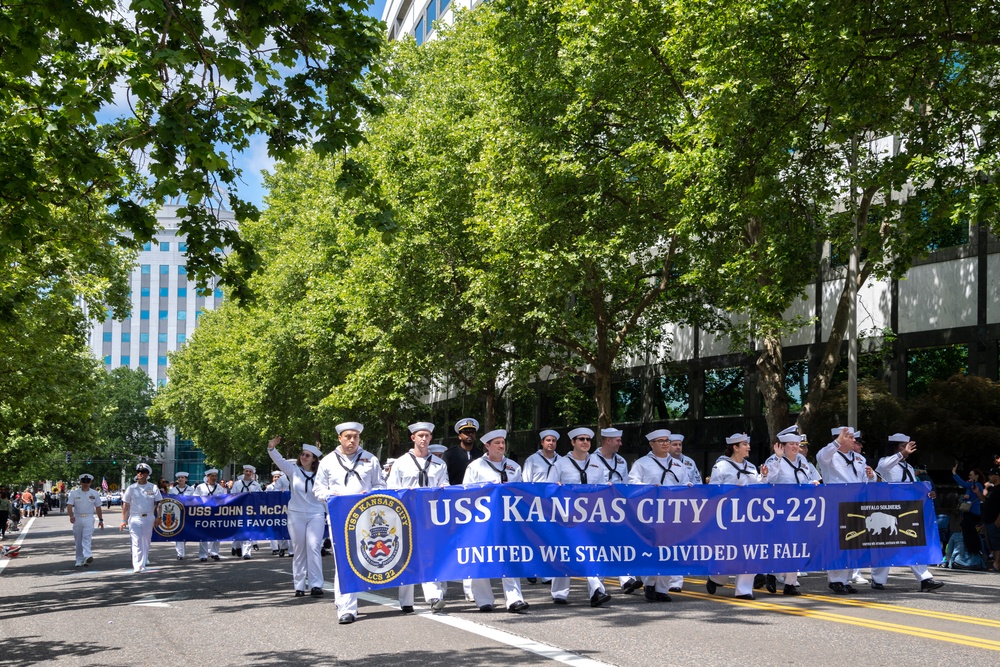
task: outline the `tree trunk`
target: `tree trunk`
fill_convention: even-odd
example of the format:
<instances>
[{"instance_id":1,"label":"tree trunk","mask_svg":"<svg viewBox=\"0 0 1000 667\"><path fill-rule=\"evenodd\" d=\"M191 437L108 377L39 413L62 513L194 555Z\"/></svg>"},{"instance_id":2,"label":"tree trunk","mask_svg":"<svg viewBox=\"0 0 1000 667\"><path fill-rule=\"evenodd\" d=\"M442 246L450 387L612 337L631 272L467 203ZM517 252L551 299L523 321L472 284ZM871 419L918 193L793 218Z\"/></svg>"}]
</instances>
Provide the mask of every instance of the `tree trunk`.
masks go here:
<instances>
[{"instance_id":1,"label":"tree trunk","mask_svg":"<svg viewBox=\"0 0 1000 667\"><path fill-rule=\"evenodd\" d=\"M401 456L409 447L401 439L401 434L398 421L398 414L394 411L384 416L384 424L386 435L387 451L386 458Z\"/></svg>"},{"instance_id":2,"label":"tree trunk","mask_svg":"<svg viewBox=\"0 0 1000 667\"><path fill-rule=\"evenodd\" d=\"M610 362L596 367L593 375L594 387L594 400L597 408L598 416L598 428L607 428L612 426L612 409L611 392L612 366Z\"/></svg>"},{"instance_id":3,"label":"tree trunk","mask_svg":"<svg viewBox=\"0 0 1000 667\"><path fill-rule=\"evenodd\" d=\"M783 350L780 338L773 335L766 335L761 338L763 349L756 363L758 371L758 385L765 402L765 415L769 432L770 442L776 442L777 433L787 427L790 419L788 405L788 399L784 384Z\"/></svg>"},{"instance_id":4,"label":"tree trunk","mask_svg":"<svg viewBox=\"0 0 1000 667\"><path fill-rule=\"evenodd\" d=\"M487 381L487 384L483 391L485 399L484 428L483 426L484 433L493 430L496 426L497 392L496 379L492 378Z\"/></svg>"}]
</instances>

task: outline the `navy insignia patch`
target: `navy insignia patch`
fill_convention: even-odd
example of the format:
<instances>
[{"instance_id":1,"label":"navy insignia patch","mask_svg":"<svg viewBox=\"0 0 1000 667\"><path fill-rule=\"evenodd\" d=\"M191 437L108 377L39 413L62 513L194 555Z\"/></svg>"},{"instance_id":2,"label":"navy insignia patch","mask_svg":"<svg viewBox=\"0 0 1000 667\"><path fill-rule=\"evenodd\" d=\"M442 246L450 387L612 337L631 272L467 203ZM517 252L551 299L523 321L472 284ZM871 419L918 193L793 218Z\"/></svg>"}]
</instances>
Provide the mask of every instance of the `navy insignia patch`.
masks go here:
<instances>
[{"instance_id":1,"label":"navy insignia patch","mask_svg":"<svg viewBox=\"0 0 1000 667\"><path fill-rule=\"evenodd\" d=\"M157 513L160 519L160 525L154 527L157 533L162 536L168 538L178 534L183 528L186 515L186 509L184 505L178 501L170 498L166 498L158 504Z\"/></svg>"},{"instance_id":2,"label":"navy insignia patch","mask_svg":"<svg viewBox=\"0 0 1000 667\"><path fill-rule=\"evenodd\" d=\"M345 525L347 559L352 570L358 577L371 584L380 584L394 580L405 570L412 555L412 522L404 505L395 497L376 494L367 496L356 504L349 513Z\"/></svg>"}]
</instances>

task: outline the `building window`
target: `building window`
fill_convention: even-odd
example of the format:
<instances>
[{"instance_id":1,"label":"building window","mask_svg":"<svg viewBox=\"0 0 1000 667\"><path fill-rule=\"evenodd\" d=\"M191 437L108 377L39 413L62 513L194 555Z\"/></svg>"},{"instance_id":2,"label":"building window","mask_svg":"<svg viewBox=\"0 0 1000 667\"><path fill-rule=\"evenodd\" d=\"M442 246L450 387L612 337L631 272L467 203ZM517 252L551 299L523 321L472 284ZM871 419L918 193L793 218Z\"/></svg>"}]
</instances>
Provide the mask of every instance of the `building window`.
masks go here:
<instances>
[{"instance_id":1,"label":"building window","mask_svg":"<svg viewBox=\"0 0 1000 667\"><path fill-rule=\"evenodd\" d=\"M440 10L442 14L444 13L449 6L451 0L441 0L440 5Z\"/></svg>"},{"instance_id":2,"label":"building window","mask_svg":"<svg viewBox=\"0 0 1000 667\"><path fill-rule=\"evenodd\" d=\"M141 310L140 313L140 319L143 320L149 320L150 318L150 314L149 310Z\"/></svg>"},{"instance_id":3,"label":"building window","mask_svg":"<svg viewBox=\"0 0 1000 667\"><path fill-rule=\"evenodd\" d=\"M165 387L167 383L167 379L159 379L157 382L158 387Z\"/></svg>"},{"instance_id":4,"label":"building window","mask_svg":"<svg viewBox=\"0 0 1000 667\"><path fill-rule=\"evenodd\" d=\"M186 320L186 311L183 311L183 310L178 312L177 317L178 320Z\"/></svg>"},{"instance_id":5,"label":"building window","mask_svg":"<svg viewBox=\"0 0 1000 667\"><path fill-rule=\"evenodd\" d=\"M160 251L164 252L168 252L170 249L170 243L168 242L160 242L159 247L160 247Z\"/></svg>"},{"instance_id":6,"label":"building window","mask_svg":"<svg viewBox=\"0 0 1000 667\"><path fill-rule=\"evenodd\" d=\"M188 247L186 242L179 242L178 245L178 250L181 252L186 252Z\"/></svg>"},{"instance_id":7,"label":"building window","mask_svg":"<svg viewBox=\"0 0 1000 667\"><path fill-rule=\"evenodd\" d=\"M169 296L169 292L168 288L162 286L159 290L159 296L162 297L167 297Z\"/></svg>"},{"instance_id":8,"label":"building window","mask_svg":"<svg viewBox=\"0 0 1000 667\"><path fill-rule=\"evenodd\" d=\"M169 265L159 265L159 273L162 275L168 275L169 273Z\"/></svg>"},{"instance_id":9,"label":"building window","mask_svg":"<svg viewBox=\"0 0 1000 667\"><path fill-rule=\"evenodd\" d=\"M178 297L181 298L186 298L187 296L187 288L185 287L180 287L182 288L178 288Z\"/></svg>"},{"instance_id":10,"label":"building window","mask_svg":"<svg viewBox=\"0 0 1000 667\"><path fill-rule=\"evenodd\" d=\"M177 267L178 269L178 275L186 275L187 273L186 266L181 265Z\"/></svg>"},{"instance_id":11,"label":"building window","mask_svg":"<svg viewBox=\"0 0 1000 667\"><path fill-rule=\"evenodd\" d=\"M202 311L196 311L195 313L195 317L196 321L199 319L202 314Z\"/></svg>"},{"instance_id":12,"label":"building window","mask_svg":"<svg viewBox=\"0 0 1000 667\"><path fill-rule=\"evenodd\" d=\"M167 364L167 358L165 355L161 355L157 357L157 362L159 366L166 366Z\"/></svg>"},{"instance_id":13,"label":"building window","mask_svg":"<svg viewBox=\"0 0 1000 667\"><path fill-rule=\"evenodd\" d=\"M131 337L130 332L123 332L121 335L121 342L126 343L130 343L131 341Z\"/></svg>"},{"instance_id":14,"label":"building window","mask_svg":"<svg viewBox=\"0 0 1000 667\"><path fill-rule=\"evenodd\" d=\"M104 332L103 335L103 342L111 342L112 340L112 333L110 332Z\"/></svg>"},{"instance_id":15,"label":"building window","mask_svg":"<svg viewBox=\"0 0 1000 667\"><path fill-rule=\"evenodd\" d=\"M417 23L415 28L414 35L417 44L421 46L424 39L423 28L424 24L424 20L421 18Z\"/></svg>"},{"instance_id":16,"label":"building window","mask_svg":"<svg viewBox=\"0 0 1000 667\"><path fill-rule=\"evenodd\" d=\"M141 274L148 275L151 273L151 266L147 264L143 264L140 268L141 270Z\"/></svg>"},{"instance_id":17,"label":"building window","mask_svg":"<svg viewBox=\"0 0 1000 667\"><path fill-rule=\"evenodd\" d=\"M158 336L158 342L162 343L166 343L167 341L167 334L165 333L159 333Z\"/></svg>"},{"instance_id":18,"label":"building window","mask_svg":"<svg viewBox=\"0 0 1000 667\"><path fill-rule=\"evenodd\" d=\"M139 357L139 365L142 366L148 366L149 360L148 356L142 355L140 356Z\"/></svg>"},{"instance_id":19,"label":"building window","mask_svg":"<svg viewBox=\"0 0 1000 667\"><path fill-rule=\"evenodd\" d=\"M148 343L149 341L149 334L147 333L140 333L140 343Z\"/></svg>"},{"instance_id":20,"label":"building window","mask_svg":"<svg viewBox=\"0 0 1000 667\"><path fill-rule=\"evenodd\" d=\"M744 410L744 390L745 374L742 366L729 368L706 370L705 375L704 406L704 413L706 417L715 416L729 416L742 415Z\"/></svg>"},{"instance_id":21,"label":"building window","mask_svg":"<svg viewBox=\"0 0 1000 667\"><path fill-rule=\"evenodd\" d=\"M677 419L690 418L690 377L686 374L662 376L655 381L653 388L654 392L653 401L654 419L658 421Z\"/></svg>"},{"instance_id":22,"label":"building window","mask_svg":"<svg viewBox=\"0 0 1000 667\"><path fill-rule=\"evenodd\" d=\"M110 355L106 355L104 358L104 364L107 365L111 365L111 357Z\"/></svg>"},{"instance_id":23,"label":"building window","mask_svg":"<svg viewBox=\"0 0 1000 667\"><path fill-rule=\"evenodd\" d=\"M145 251L150 251L151 249L151 242L147 242L143 244L142 249Z\"/></svg>"},{"instance_id":24,"label":"building window","mask_svg":"<svg viewBox=\"0 0 1000 667\"><path fill-rule=\"evenodd\" d=\"M906 386L907 398L912 398L926 392L932 382L946 379L956 374L968 374L969 352L969 345L960 344L946 347L915 349L907 350L906 375Z\"/></svg>"},{"instance_id":25,"label":"building window","mask_svg":"<svg viewBox=\"0 0 1000 667\"><path fill-rule=\"evenodd\" d=\"M215 288L213 293L215 298L220 300L223 296L222 289L220 288Z\"/></svg>"},{"instance_id":26,"label":"building window","mask_svg":"<svg viewBox=\"0 0 1000 667\"><path fill-rule=\"evenodd\" d=\"M149 297L150 295L150 288L148 287L142 287L140 293L142 298L143 297Z\"/></svg>"},{"instance_id":27,"label":"building window","mask_svg":"<svg viewBox=\"0 0 1000 667\"><path fill-rule=\"evenodd\" d=\"M184 333L178 333L176 337L178 343L182 344L186 342L186 334Z\"/></svg>"},{"instance_id":28,"label":"building window","mask_svg":"<svg viewBox=\"0 0 1000 667\"><path fill-rule=\"evenodd\" d=\"M120 358L120 365L125 366L129 366L130 364L130 356L128 355L122 355Z\"/></svg>"},{"instance_id":29,"label":"building window","mask_svg":"<svg viewBox=\"0 0 1000 667\"><path fill-rule=\"evenodd\" d=\"M168 311L166 310L159 310L159 319L162 320L166 320L168 317Z\"/></svg>"},{"instance_id":30,"label":"building window","mask_svg":"<svg viewBox=\"0 0 1000 667\"><path fill-rule=\"evenodd\" d=\"M808 370L808 362L804 360L799 361L794 361L785 363L785 388L788 399L789 407L790 412L795 413L801 411L807 397L809 377Z\"/></svg>"},{"instance_id":31,"label":"building window","mask_svg":"<svg viewBox=\"0 0 1000 667\"><path fill-rule=\"evenodd\" d=\"M426 11L427 29L429 35L433 30L433 24L436 19L436 0L432 0L428 6Z\"/></svg>"},{"instance_id":32,"label":"building window","mask_svg":"<svg viewBox=\"0 0 1000 667\"><path fill-rule=\"evenodd\" d=\"M613 419L614 423L629 422L640 422L642 415L642 381L638 378L632 378L620 383L613 383L611 388L612 410Z\"/></svg>"}]
</instances>

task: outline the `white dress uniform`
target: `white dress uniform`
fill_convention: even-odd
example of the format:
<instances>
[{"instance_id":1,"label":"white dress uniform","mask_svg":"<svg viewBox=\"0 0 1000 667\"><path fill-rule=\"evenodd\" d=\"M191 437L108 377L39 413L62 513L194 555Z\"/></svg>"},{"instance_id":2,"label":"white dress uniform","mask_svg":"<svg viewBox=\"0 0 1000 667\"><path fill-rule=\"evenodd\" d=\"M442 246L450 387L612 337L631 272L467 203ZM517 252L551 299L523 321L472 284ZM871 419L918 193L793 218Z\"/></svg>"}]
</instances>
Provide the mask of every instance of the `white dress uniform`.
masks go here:
<instances>
[{"instance_id":1,"label":"white dress uniform","mask_svg":"<svg viewBox=\"0 0 1000 667\"><path fill-rule=\"evenodd\" d=\"M322 459L317 473L314 494L326 507L326 501L333 496L359 494L385 487L381 464L375 456L360 448L356 452L352 458L342 455L339 448ZM357 618L357 593L341 593L339 586L339 579L335 579L335 599L339 615L350 615ZM331 527L331 537L337 537L340 533Z\"/></svg>"},{"instance_id":2,"label":"white dress uniform","mask_svg":"<svg viewBox=\"0 0 1000 667\"><path fill-rule=\"evenodd\" d=\"M194 496L195 487L191 485L187 485L182 488L176 482L168 488L168 495L183 496ZM175 551L178 559L184 559L186 555L186 542L177 541L175 544Z\"/></svg>"},{"instance_id":3,"label":"white dress uniform","mask_svg":"<svg viewBox=\"0 0 1000 667\"><path fill-rule=\"evenodd\" d=\"M527 458L522 470L523 482L544 483L558 483L559 477L556 465L561 456L554 453L553 458L549 459L542 454L542 450L538 450Z\"/></svg>"},{"instance_id":4,"label":"white dress uniform","mask_svg":"<svg viewBox=\"0 0 1000 667\"><path fill-rule=\"evenodd\" d=\"M85 492L80 488L76 488L69 493L66 505L73 507L73 531L75 546L75 565L79 567L85 564L92 559L92 538L95 527L94 522L98 508L102 508L103 503L98 491L92 488Z\"/></svg>"},{"instance_id":5,"label":"white dress uniform","mask_svg":"<svg viewBox=\"0 0 1000 667\"><path fill-rule=\"evenodd\" d=\"M793 461L786 456L773 456L765 463L768 473L765 480L772 485L787 484L811 484L815 481L808 462L800 452ZM787 586L798 586L798 571L785 572L777 578Z\"/></svg>"},{"instance_id":6,"label":"white dress uniform","mask_svg":"<svg viewBox=\"0 0 1000 667\"><path fill-rule=\"evenodd\" d=\"M471 462L466 469L463 485L482 484L515 483L522 481L522 472L519 465L505 457L500 463L491 462L485 455ZM471 587L476 606L494 605L495 598L490 579L471 579ZM502 578L502 584L507 608L516 602L524 603L519 578Z\"/></svg>"},{"instance_id":7,"label":"white dress uniform","mask_svg":"<svg viewBox=\"0 0 1000 667\"><path fill-rule=\"evenodd\" d=\"M818 452L816 458L822 472L824 484L835 484L868 483L869 479L866 473L866 463L865 458L853 451L846 454L840 451L838 443L834 440ZM848 584L853 574L851 569L829 570L827 574L829 584Z\"/></svg>"},{"instance_id":8,"label":"white dress uniform","mask_svg":"<svg viewBox=\"0 0 1000 667\"><path fill-rule=\"evenodd\" d=\"M304 470L294 461L284 459L276 449L269 449L268 454L277 467L284 473L288 480L290 495L288 506L287 521L293 555L292 560L292 569L294 589L303 594L307 589L323 588L324 582L321 554L326 524L326 502L315 495L315 483L320 471L313 473Z\"/></svg>"},{"instance_id":9,"label":"white dress uniform","mask_svg":"<svg viewBox=\"0 0 1000 667\"><path fill-rule=\"evenodd\" d=\"M899 452L893 455L881 458L875 470L884 482L895 483L912 483L917 481L917 476L915 470L906 460L903 454ZM918 582L922 582L934 578L926 565L909 565ZM872 581L876 584L882 585L886 584L890 568L886 567L872 568Z\"/></svg>"},{"instance_id":10,"label":"white dress uniform","mask_svg":"<svg viewBox=\"0 0 1000 667\"><path fill-rule=\"evenodd\" d=\"M128 487L122 496L122 501L129 504L129 519L128 524L131 540L133 568L134 572L140 572L145 570L154 525L156 505L163 499L158 486L148 482L142 485L136 482Z\"/></svg>"},{"instance_id":11,"label":"white dress uniform","mask_svg":"<svg viewBox=\"0 0 1000 667\"><path fill-rule=\"evenodd\" d=\"M397 458L386 481L386 487L390 489L425 488L437 488L449 485L447 467L442 460L430 454L422 459L409 452ZM444 592L440 582L429 582L421 584L425 600L430 605L444 600ZM398 586L398 599L401 607L412 607L414 600L414 584Z\"/></svg>"},{"instance_id":12,"label":"white dress uniform","mask_svg":"<svg viewBox=\"0 0 1000 667\"><path fill-rule=\"evenodd\" d=\"M716 484L727 484L743 486L761 483L761 477L755 466L747 460L737 463L727 456L721 456L713 467L709 483ZM755 574L743 574L735 575L735 596L753 595L753 582ZM710 575L709 579L717 585L722 585L727 581L727 577L719 575Z\"/></svg>"},{"instance_id":13,"label":"white dress uniform","mask_svg":"<svg viewBox=\"0 0 1000 667\"><path fill-rule=\"evenodd\" d=\"M209 485L206 481L196 487L193 495L197 497L206 497L227 495L227 490L221 484ZM215 560L219 560L219 555L220 541L211 541L209 542L199 542L199 561L205 561L210 557Z\"/></svg>"},{"instance_id":14,"label":"white dress uniform","mask_svg":"<svg viewBox=\"0 0 1000 667\"><path fill-rule=\"evenodd\" d=\"M257 480L246 481L244 477L240 477L234 481L229 493L233 495L247 493L263 492L263 489ZM250 559L252 554L253 540L241 540L233 542L233 548L239 550L243 559Z\"/></svg>"},{"instance_id":15,"label":"white dress uniform","mask_svg":"<svg viewBox=\"0 0 1000 667\"><path fill-rule=\"evenodd\" d=\"M629 477L629 469L626 460L615 452L610 460L604 456L599 449L593 453L595 460L606 468L607 479L609 484L626 484ZM619 576L619 583L623 588L633 577L627 575Z\"/></svg>"},{"instance_id":16,"label":"white dress uniform","mask_svg":"<svg viewBox=\"0 0 1000 667\"><path fill-rule=\"evenodd\" d=\"M699 485L704 484L704 480L697 465L694 460L686 455L681 454L681 462L685 467L689 476L689 480L692 485Z\"/></svg>"},{"instance_id":17,"label":"white dress uniform","mask_svg":"<svg viewBox=\"0 0 1000 667\"><path fill-rule=\"evenodd\" d=\"M629 474L628 484L641 484L659 486L687 486L691 484L688 470L682 462L670 456L659 458L650 452L645 456L641 457L635 461ZM653 586L656 592L669 594L671 590L681 591L683 583L683 575L663 575L643 578L644 586Z\"/></svg>"},{"instance_id":18,"label":"white dress uniform","mask_svg":"<svg viewBox=\"0 0 1000 667\"><path fill-rule=\"evenodd\" d=\"M270 484L265 487L265 492L280 492L289 490L287 473L281 475L277 481ZM280 556L284 556L284 552L288 550L288 540L270 540L270 547L273 552L278 552Z\"/></svg>"},{"instance_id":19,"label":"white dress uniform","mask_svg":"<svg viewBox=\"0 0 1000 667\"><path fill-rule=\"evenodd\" d=\"M577 461L570 453L560 458L557 464L557 468L559 475L559 484L608 484L607 468L596 460L595 454L588 454L586 461ZM570 590L571 577L553 577L551 585L551 597L556 600L567 600ZM597 592L606 593L602 578L598 576L587 576L588 596L592 597Z\"/></svg>"}]
</instances>

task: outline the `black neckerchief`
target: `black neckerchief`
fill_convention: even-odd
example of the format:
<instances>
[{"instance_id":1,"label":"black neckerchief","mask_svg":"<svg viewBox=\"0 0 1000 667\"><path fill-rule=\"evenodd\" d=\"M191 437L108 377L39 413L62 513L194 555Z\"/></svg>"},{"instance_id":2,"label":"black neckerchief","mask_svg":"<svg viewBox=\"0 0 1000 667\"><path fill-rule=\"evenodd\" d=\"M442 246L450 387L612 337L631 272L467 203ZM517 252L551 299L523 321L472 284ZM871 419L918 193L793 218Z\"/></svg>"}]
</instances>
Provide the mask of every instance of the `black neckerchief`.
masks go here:
<instances>
[{"instance_id":1,"label":"black neckerchief","mask_svg":"<svg viewBox=\"0 0 1000 667\"><path fill-rule=\"evenodd\" d=\"M842 457L845 462L851 469L854 473L856 477L860 477L858 471L854 465L856 461L855 454L852 450L850 459L846 454L838 450L837 453Z\"/></svg>"},{"instance_id":2,"label":"black neckerchief","mask_svg":"<svg viewBox=\"0 0 1000 667\"><path fill-rule=\"evenodd\" d=\"M242 487L242 492L247 493L245 492L250 492L250 488L245 481L246 480L240 480ZM254 481L251 481L251 486L253 482Z\"/></svg>"},{"instance_id":3,"label":"black neckerchief","mask_svg":"<svg viewBox=\"0 0 1000 667\"><path fill-rule=\"evenodd\" d=\"M795 475L795 480L797 484L801 483L798 476L800 472L806 477L806 481L808 481L808 473L804 467L793 464L786 456L782 456L782 459L792 467Z\"/></svg>"},{"instance_id":4,"label":"black neckerchief","mask_svg":"<svg viewBox=\"0 0 1000 667\"><path fill-rule=\"evenodd\" d=\"M429 481L428 470L431 463L430 457L427 457L427 461L425 466L421 468L417 459L411 452L407 452L418 469L418 485L421 487L425 487L429 486Z\"/></svg>"},{"instance_id":5,"label":"black neckerchief","mask_svg":"<svg viewBox=\"0 0 1000 667\"><path fill-rule=\"evenodd\" d=\"M737 480L739 480L741 474L745 475L749 477L750 476L750 472L748 468L749 462L745 460L742 469L733 461L727 457L725 460L737 471Z\"/></svg>"},{"instance_id":6,"label":"black neckerchief","mask_svg":"<svg viewBox=\"0 0 1000 667\"><path fill-rule=\"evenodd\" d=\"M615 464L613 468L609 465L606 459L599 452L596 457L607 469L609 473L609 483L613 483L612 475L617 475L620 481L624 482L622 475L617 470L618 458L617 454L613 455L613 460Z\"/></svg>"},{"instance_id":7,"label":"black neckerchief","mask_svg":"<svg viewBox=\"0 0 1000 667\"><path fill-rule=\"evenodd\" d=\"M662 472L659 484L662 486L666 476L668 473L672 475L677 483L678 483L679 485L680 481L676 474L672 470L672 464L668 467L664 467L652 453L647 456L664 472Z\"/></svg>"},{"instance_id":8,"label":"black neckerchief","mask_svg":"<svg viewBox=\"0 0 1000 667\"><path fill-rule=\"evenodd\" d=\"M342 468L342 469L346 471L344 485L346 487L352 474L358 478L359 482L363 484L363 480L361 476L357 471L356 468L361 459L362 452L359 451L352 463L351 469L344 464L340 454L335 452L336 459Z\"/></svg>"},{"instance_id":9,"label":"black neckerchief","mask_svg":"<svg viewBox=\"0 0 1000 667\"><path fill-rule=\"evenodd\" d=\"M576 465L575 460L571 455L567 455L565 458L569 460L573 466L577 470L580 475L580 484L588 484L587 473L586 471L589 466L590 457L588 454L588 457L582 468Z\"/></svg>"},{"instance_id":10,"label":"black neckerchief","mask_svg":"<svg viewBox=\"0 0 1000 667\"><path fill-rule=\"evenodd\" d=\"M482 457L486 463L492 470L498 474L500 479L500 483L506 483L508 480L506 472L506 457L500 463L500 469L496 468L487 457Z\"/></svg>"},{"instance_id":11,"label":"black neckerchief","mask_svg":"<svg viewBox=\"0 0 1000 667\"><path fill-rule=\"evenodd\" d=\"M899 462L899 466L903 469L903 482L911 482L915 481L915 477L911 471L911 467L904 461L906 460L901 458Z\"/></svg>"},{"instance_id":12,"label":"black neckerchief","mask_svg":"<svg viewBox=\"0 0 1000 667\"><path fill-rule=\"evenodd\" d=\"M557 460L557 456L553 456L554 461L550 462L540 451L537 453L540 459L545 462L548 467L546 474L546 480L548 479L551 472Z\"/></svg>"},{"instance_id":13,"label":"black neckerchief","mask_svg":"<svg viewBox=\"0 0 1000 667\"><path fill-rule=\"evenodd\" d=\"M305 493L309 494L309 489L310 485L315 485L315 477L318 472L314 472L311 476L305 470L305 469L300 466L299 468L302 472L305 481L304 484Z\"/></svg>"}]
</instances>

